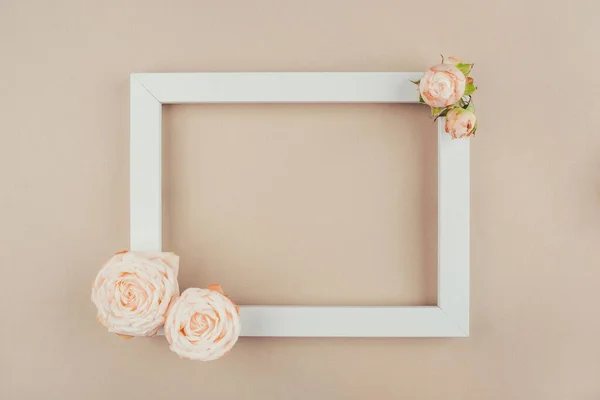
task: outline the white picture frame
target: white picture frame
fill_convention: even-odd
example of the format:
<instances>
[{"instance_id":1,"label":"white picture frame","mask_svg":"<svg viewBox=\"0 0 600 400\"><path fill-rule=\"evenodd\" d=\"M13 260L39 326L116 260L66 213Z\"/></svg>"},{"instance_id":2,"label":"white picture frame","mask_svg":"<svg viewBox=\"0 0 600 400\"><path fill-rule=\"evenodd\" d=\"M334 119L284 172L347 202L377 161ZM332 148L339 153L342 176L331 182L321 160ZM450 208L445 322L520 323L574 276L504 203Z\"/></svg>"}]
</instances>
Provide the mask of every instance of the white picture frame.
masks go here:
<instances>
[{"instance_id":1,"label":"white picture frame","mask_svg":"<svg viewBox=\"0 0 600 400\"><path fill-rule=\"evenodd\" d=\"M418 92L411 80L418 80L423 74L410 72L370 73L152 73L132 74L130 80L130 248L135 251L162 251L162 185L161 179L162 144L162 105L193 103L418 103ZM437 121L438 151L438 306L285 306L241 305L242 336L292 337L469 337L469 267L470 169L469 140L452 140L444 131L442 117Z\"/></svg>"}]
</instances>

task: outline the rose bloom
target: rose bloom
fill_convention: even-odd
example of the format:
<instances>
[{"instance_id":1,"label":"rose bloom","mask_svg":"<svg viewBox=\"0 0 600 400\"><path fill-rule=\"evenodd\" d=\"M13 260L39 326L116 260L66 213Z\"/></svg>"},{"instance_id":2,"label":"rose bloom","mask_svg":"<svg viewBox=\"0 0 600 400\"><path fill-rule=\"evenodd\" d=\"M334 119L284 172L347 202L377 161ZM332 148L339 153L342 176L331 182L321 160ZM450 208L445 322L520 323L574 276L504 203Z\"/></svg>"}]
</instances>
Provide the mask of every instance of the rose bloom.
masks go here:
<instances>
[{"instance_id":1,"label":"rose bloom","mask_svg":"<svg viewBox=\"0 0 600 400\"><path fill-rule=\"evenodd\" d=\"M227 353L237 341L241 329L239 309L223 292L220 285L211 285L208 289L190 288L184 291L174 304L168 315L164 328L165 336L170 345L170 349L184 359L207 361L218 359Z\"/></svg>"},{"instance_id":2,"label":"rose bloom","mask_svg":"<svg viewBox=\"0 0 600 400\"><path fill-rule=\"evenodd\" d=\"M179 264L179 257L173 253L158 253L124 251L114 255L99 271L92 285L92 292L91 299L98 309L97 320L110 331L124 337L147 336L154 336L165 321L167 312L172 303L179 296L179 289L177 279Z\"/></svg>"},{"instance_id":3,"label":"rose bloom","mask_svg":"<svg viewBox=\"0 0 600 400\"><path fill-rule=\"evenodd\" d=\"M439 108L447 107L459 101L464 94L466 83L466 77L455 65L449 64L439 64L429 68L419 83L419 89L422 97L426 104L432 107Z\"/></svg>"},{"instance_id":4,"label":"rose bloom","mask_svg":"<svg viewBox=\"0 0 600 400\"><path fill-rule=\"evenodd\" d=\"M452 108L446 116L445 131L451 135L453 139L462 138L467 138L473 134L475 130L477 120L475 115L473 112L460 108Z\"/></svg>"}]
</instances>

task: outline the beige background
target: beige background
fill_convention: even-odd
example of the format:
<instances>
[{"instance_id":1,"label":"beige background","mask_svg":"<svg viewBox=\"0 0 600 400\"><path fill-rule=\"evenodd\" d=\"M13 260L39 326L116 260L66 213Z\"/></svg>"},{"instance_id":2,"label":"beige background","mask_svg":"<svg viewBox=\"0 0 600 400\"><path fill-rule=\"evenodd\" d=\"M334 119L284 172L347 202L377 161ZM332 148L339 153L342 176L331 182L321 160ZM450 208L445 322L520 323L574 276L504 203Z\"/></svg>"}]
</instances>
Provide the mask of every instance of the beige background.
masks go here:
<instances>
[{"instance_id":1,"label":"beige background","mask_svg":"<svg viewBox=\"0 0 600 400\"><path fill-rule=\"evenodd\" d=\"M498 2L304 1L32 1L0 0L0 248L1 252L0 399L159 399L163 398L350 399L393 398L426 399L599 399L600 391L600 328L597 291L600 280L600 143L597 124L600 96L598 7L591 1L548 2L507 0ZM95 320L88 287L102 261L128 244L128 75L132 72L196 71L413 71L435 63L439 53L460 55L477 63L475 72L480 133L472 142L472 336L467 339L241 339L232 353L215 363L194 363L177 360L161 338L125 341L104 332ZM435 304L435 133L424 107L399 105L255 106L171 106L165 110L165 247L182 255L182 287L220 282L239 303L336 304Z\"/></svg>"}]
</instances>

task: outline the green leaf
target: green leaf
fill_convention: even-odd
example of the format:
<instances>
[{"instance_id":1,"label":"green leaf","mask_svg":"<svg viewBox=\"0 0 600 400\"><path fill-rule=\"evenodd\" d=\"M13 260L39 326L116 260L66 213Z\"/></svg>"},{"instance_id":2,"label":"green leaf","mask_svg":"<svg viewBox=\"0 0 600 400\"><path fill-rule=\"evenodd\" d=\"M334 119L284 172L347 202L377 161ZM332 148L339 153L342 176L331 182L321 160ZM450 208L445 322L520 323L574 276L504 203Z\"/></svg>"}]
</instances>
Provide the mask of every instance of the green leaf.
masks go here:
<instances>
[{"instance_id":1,"label":"green leaf","mask_svg":"<svg viewBox=\"0 0 600 400\"><path fill-rule=\"evenodd\" d=\"M474 64L471 64L459 63L455 65L465 76L466 77L467 77L471 70Z\"/></svg>"},{"instance_id":2,"label":"green leaf","mask_svg":"<svg viewBox=\"0 0 600 400\"><path fill-rule=\"evenodd\" d=\"M426 104L422 96L420 94L419 96L419 103L424 104Z\"/></svg>"},{"instance_id":3,"label":"green leaf","mask_svg":"<svg viewBox=\"0 0 600 400\"><path fill-rule=\"evenodd\" d=\"M411 80L412 83L418 85L420 84L420 80L413 81Z\"/></svg>"},{"instance_id":4,"label":"green leaf","mask_svg":"<svg viewBox=\"0 0 600 400\"><path fill-rule=\"evenodd\" d=\"M440 108L432 108L432 116L434 116L434 121L438 119L440 117L445 117L452 108L455 108L452 106L448 107Z\"/></svg>"},{"instance_id":5,"label":"green leaf","mask_svg":"<svg viewBox=\"0 0 600 400\"><path fill-rule=\"evenodd\" d=\"M438 108L432 107L431 110L432 116L436 116L443 112L445 108L441 107L442 108Z\"/></svg>"},{"instance_id":6,"label":"green leaf","mask_svg":"<svg viewBox=\"0 0 600 400\"><path fill-rule=\"evenodd\" d=\"M475 112L475 108L473 102L471 101L465 109L474 113Z\"/></svg>"},{"instance_id":7,"label":"green leaf","mask_svg":"<svg viewBox=\"0 0 600 400\"><path fill-rule=\"evenodd\" d=\"M477 89L473 82L471 82L466 84L465 89L464 95L470 95L476 91Z\"/></svg>"}]
</instances>

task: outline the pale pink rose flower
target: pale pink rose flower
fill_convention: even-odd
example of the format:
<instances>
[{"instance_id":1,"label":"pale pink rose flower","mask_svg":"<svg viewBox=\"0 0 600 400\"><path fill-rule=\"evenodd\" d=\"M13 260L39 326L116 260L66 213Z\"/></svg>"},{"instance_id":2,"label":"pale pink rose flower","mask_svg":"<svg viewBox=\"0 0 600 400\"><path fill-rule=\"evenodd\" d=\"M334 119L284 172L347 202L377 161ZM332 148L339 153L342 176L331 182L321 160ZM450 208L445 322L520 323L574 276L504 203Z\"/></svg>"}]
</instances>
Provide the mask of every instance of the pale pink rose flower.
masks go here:
<instances>
[{"instance_id":1,"label":"pale pink rose flower","mask_svg":"<svg viewBox=\"0 0 600 400\"><path fill-rule=\"evenodd\" d=\"M124 337L139 337L154 336L164 323L169 308L180 293L177 279L179 264L179 257L173 253L160 253L123 251L114 255L99 271L92 285L92 292L91 299L98 309L97 320L111 332Z\"/></svg>"},{"instance_id":2,"label":"pale pink rose flower","mask_svg":"<svg viewBox=\"0 0 600 400\"><path fill-rule=\"evenodd\" d=\"M238 340L241 328L239 309L223 292L220 285L211 285L208 289L190 288L185 290L175 302L167 317L164 329L165 336L170 345L170 349L184 359L207 361L218 359L227 353Z\"/></svg>"},{"instance_id":3,"label":"pale pink rose flower","mask_svg":"<svg viewBox=\"0 0 600 400\"><path fill-rule=\"evenodd\" d=\"M464 94L466 83L466 77L457 67L451 64L439 64L429 68L420 81L419 88L422 97L426 104L432 107L439 108L447 107L459 101Z\"/></svg>"},{"instance_id":4,"label":"pale pink rose flower","mask_svg":"<svg viewBox=\"0 0 600 400\"><path fill-rule=\"evenodd\" d=\"M453 139L462 138L467 138L473 134L476 126L476 117L473 112L460 108L452 108L446 116L445 127L445 131L452 136Z\"/></svg>"}]
</instances>

